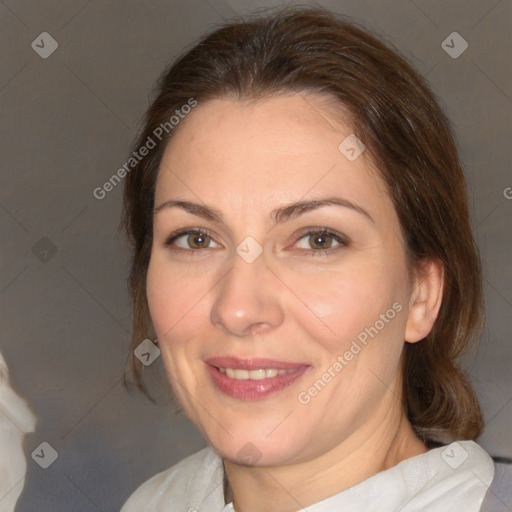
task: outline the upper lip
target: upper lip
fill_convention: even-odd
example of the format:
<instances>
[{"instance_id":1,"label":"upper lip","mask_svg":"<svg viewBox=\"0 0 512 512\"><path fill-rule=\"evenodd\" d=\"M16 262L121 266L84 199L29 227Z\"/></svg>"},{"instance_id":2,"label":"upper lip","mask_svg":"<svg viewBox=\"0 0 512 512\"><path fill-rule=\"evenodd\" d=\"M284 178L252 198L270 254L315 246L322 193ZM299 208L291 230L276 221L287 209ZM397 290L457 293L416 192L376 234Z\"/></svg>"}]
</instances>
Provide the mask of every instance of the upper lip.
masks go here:
<instances>
[{"instance_id":1,"label":"upper lip","mask_svg":"<svg viewBox=\"0 0 512 512\"><path fill-rule=\"evenodd\" d=\"M223 356L219 357L213 357L205 360L206 363L212 366L219 368L246 369L244 370L269 369L291 369L305 366L309 366L308 364L299 362L288 362L264 358L242 359L231 356Z\"/></svg>"}]
</instances>

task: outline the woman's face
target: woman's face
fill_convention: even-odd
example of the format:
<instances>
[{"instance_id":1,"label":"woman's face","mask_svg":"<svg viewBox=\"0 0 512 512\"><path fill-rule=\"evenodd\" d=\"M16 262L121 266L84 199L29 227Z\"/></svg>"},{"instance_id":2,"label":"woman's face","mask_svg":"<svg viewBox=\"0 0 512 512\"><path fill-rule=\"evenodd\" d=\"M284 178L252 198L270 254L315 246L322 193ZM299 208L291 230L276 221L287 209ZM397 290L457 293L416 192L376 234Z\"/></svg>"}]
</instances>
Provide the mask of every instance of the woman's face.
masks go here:
<instances>
[{"instance_id":1,"label":"woman's face","mask_svg":"<svg viewBox=\"0 0 512 512\"><path fill-rule=\"evenodd\" d=\"M349 126L333 120L325 106L325 97L312 94L278 95L252 104L228 99L213 100L197 106L180 125L164 154L156 187L153 244L147 279L148 302L167 374L184 411L221 455L235 461L273 465L308 460L351 438L363 437L382 424L399 401L401 380L399 361L405 338L411 288L406 267L404 244L395 210L383 184L374 171L369 155L354 143ZM330 199L333 203L310 203ZM175 234L178 229L192 232Z\"/></svg>"}]
</instances>

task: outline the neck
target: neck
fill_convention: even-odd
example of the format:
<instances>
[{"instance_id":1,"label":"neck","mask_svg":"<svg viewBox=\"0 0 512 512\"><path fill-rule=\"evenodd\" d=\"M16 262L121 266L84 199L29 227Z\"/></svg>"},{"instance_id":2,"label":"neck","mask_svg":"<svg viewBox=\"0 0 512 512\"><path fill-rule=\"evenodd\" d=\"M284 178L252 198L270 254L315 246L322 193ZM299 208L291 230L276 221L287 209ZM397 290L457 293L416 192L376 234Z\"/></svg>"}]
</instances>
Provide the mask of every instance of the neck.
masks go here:
<instances>
[{"instance_id":1,"label":"neck","mask_svg":"<svg viewBox=\"0 0 512 512\"><path fill-rule=\"evenodd\" d=\"M390 468L402 461L428 451L424 443L417 438L404 412L397 404L395 412L389 409L383 414L373 418L369 427L360 430L334 448L306 462L269 467L243 466L224 459L224 465L227 476L225 492L226 502L233 501L237 512L262 512L270 510L279 510L283 512L293 512L311 505L345 490L380 472Z\"/></svg>"}]
</instances>

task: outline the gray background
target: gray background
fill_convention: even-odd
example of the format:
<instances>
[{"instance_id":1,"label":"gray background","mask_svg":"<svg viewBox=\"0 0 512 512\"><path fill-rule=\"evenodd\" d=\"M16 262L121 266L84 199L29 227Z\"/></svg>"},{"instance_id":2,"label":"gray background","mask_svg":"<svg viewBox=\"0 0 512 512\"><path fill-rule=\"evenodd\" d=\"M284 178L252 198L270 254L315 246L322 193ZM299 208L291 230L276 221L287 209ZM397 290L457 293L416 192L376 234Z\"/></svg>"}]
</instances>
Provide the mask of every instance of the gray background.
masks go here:
<instances>
[{"instance_id":1,"label":"gray background","mask_svg":"<svg viewBox=\"0 0 512 512\"><path fill-rule=\"evenodd\" d=\"M76 0L70 1L0 0L0 85L2 186L0 200L0 225L2 241L0 296L2 315L1 349L10 368L14 388L27 399L38 418L37 431L26 439L28 469L25 490L18 504L18 511L116 511L139 483L205 445L183 414L174 414L170 406L154 406L138 395L130 396L120 381L128 347L130 315L126 284L128 255L122 233L118 231L121 202L121 185L99 201L91 194L125 162L153 84L166 63L201 34L236 13L243 15L256 7L285 4L277 1L257 3L253 0L122 1ZM512 200L505 198L504 190L511 185L511 40L512 2L508 0L465 1L417 0L373 1L337 0L318 4L356 19L392 43L428 78L455 125L470 187L474 230L483 258L488 319L482 345L466 362L482 399L489 425L480 442L492 455L512 456L510 425L512 413L511 343L512 274L510 269ZM43 440L53 445L60 457L43 471L29 456ZM49 32L60 46L48 59L42 59L30 46L42 31ZM441 47L441 42L455 30L470 44L460 58L452 59Z\"/></svg>"}]
</instances>

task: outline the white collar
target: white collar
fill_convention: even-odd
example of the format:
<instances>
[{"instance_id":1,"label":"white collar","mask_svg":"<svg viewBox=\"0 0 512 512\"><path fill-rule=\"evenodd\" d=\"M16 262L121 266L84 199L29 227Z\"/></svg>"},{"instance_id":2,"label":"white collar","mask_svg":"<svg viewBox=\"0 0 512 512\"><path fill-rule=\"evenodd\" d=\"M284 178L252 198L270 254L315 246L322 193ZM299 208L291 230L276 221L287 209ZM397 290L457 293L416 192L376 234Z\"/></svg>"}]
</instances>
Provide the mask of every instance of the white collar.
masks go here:
<instances>
[{"instance_id":1,"label":"white collar","mask_svg":"<svg viewBox=\"0 0 512 512\"><path fill-rule=\"evenodd\" d=\"M464 512L478 512L494 474L494 463L490 456L478 445L472 441L458 441L442 447L432 449L425 453L405 460L390 469L378 473L354 486L315 504L304 508L297 507L298 512L329 512L343 510L354 512L396 512L451 512L455 510L464 510ZM219 477L223 478L222 460L216 455L218 462L212 480L217 484L210 491L210 497L219 504L216 508L207 505L205 509L226 512L234 511L233 503L224 504L223 486L219 484Z\"/></svg>"}]
</instances>

